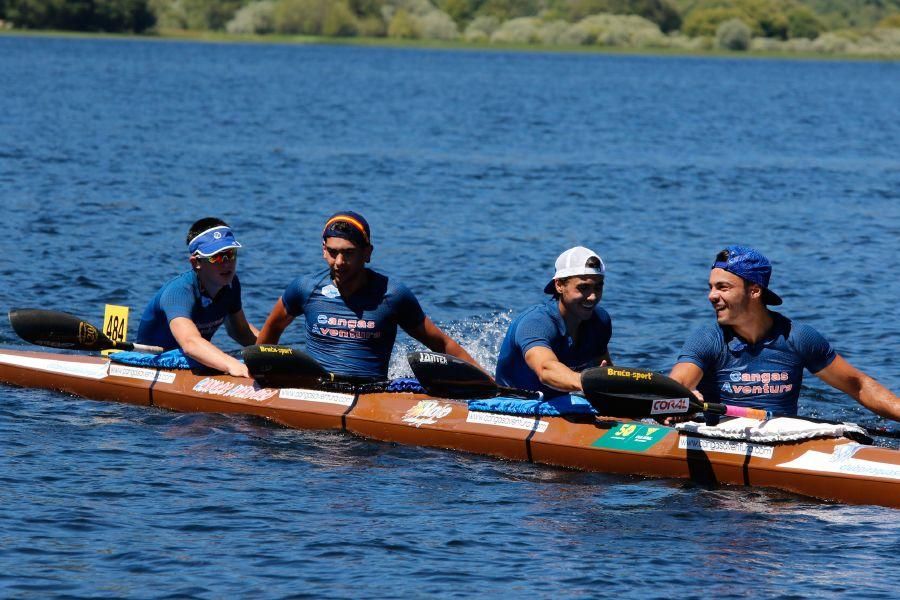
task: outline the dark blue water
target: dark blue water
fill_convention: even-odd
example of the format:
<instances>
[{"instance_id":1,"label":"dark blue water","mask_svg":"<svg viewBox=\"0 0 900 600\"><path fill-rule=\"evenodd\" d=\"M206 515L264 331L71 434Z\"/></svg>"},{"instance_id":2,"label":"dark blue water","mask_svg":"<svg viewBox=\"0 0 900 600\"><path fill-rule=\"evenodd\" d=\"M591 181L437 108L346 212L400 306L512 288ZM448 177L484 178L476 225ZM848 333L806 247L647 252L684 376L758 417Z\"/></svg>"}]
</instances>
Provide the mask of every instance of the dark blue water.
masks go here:
<instances>
[{"instance_id":1,"label":"dark blue water","mask_svg":"<svg viewBox=\"0 0 900 600\"><path fill-rule=\"evenodd\" d=\"M240 265L246 313L259 326L290 278L320 268L319 229L331 211L352 207L373 223L374 265L407 282L430 314L489 367L511 314L539 300L557 253L579 243L599 251L609 267L603 302L614 318L613 359L622 364L667 370L689 329L714 317L705 299L707 269L716 251L729 242L757 245L775 261L772 288L785 298L784 314L816 326L855 364L900 391L900 267L900 64L557 55L17 38L0 36L0 307L37 306L66 310L100 321L104 302L131 305L133 337L139 311L161 283L186 268L183 237L192 220L213 213L231 222L246 247ZM0 597L357 597L529 595L540 597L837 597L896 598L900 514L889 509L832 505L767 490L708 489L685 483L587 474L456 453L370 442L337 433L285 430L249 418L177 414L4 386L0 388ZM853 400L809 378L800 409L808 415L876 422ZM0 324L0 345L21 346L6 322ZM405 373L396 356L392 373Z\"/></svg>"}]
</instances>

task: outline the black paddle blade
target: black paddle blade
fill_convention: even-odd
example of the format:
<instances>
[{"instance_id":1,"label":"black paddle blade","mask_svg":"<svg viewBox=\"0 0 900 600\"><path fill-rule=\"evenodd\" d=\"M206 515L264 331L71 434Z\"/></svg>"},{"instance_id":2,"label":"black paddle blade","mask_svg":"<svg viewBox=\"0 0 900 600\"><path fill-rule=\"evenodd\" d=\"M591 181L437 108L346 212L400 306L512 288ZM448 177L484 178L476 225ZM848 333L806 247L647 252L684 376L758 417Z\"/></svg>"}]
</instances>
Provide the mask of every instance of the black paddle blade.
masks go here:
<instances>
[{"instance_id":1,"label":"black paddle blade","mask_svg":"<svg viewBox=\"0 0 900 600\"><path fill-rule=\"evenodd\" d=\"M601 366L585 370L581 376L582 388L586 394L651 395L662 398L684 398L693 397L692 392L676 381L660 373L642 369L614 366Z\"/></svg>"},{"instance_id":2,"label":"black paddle blade","mask_svg":"<svg viewBox=\"0 0 900 600\"><path fill-rule=\"evenodd\" d=\"M497 396L499 392L497 384L489 375L478 368L462 360L445 354L430 352L412 352L407 355L407 359L417 379L429 395L449 399L466 399L489 398Z\"/></svg>"},{"instance_id":3,"label":"black paddle blade","mask_svg":"<svg viewBox=\"0 0 900 600\"><path fill-rule=\"evenodd\" d=\"M277 345L256 345L247 347L242 350L242 355L250 373L262 387L279 388L316 388L321 387L322 382L331 379L331 375L311 357L305 353L292 347Z\"/></svg>"},{"instance_id":4,"label":"black paddle blade","mask_svg":"<svg viewBox=\"0 0 900 600\"><path fill-rule=\"evenodd\" d=\"M698 412L703 409L698 402L690 398L666 398L655 395L637 394L632 395L604 394L593 393L584 395L592 406L603 416L638 419L650 417L657 418L672 416L681 416Z\"/></svg>"},{"instance_id":5,"label":"black paddle blade","mask_svg":"<svg viewBox=\"0 0 900 600\"><path fill-rule=\"evenodd\" d=\"M615 366L602 366L585 370L581 375L582 386L586 397L595 409L604 416L637 418L674 416L699 412L703 408L689 390L681 384L662 374L647 370Z\"/></svg>"},{"instance_id":6,"label":"black paddle blade","mask_svg":"<svg viewBox=\"0 0 900 600\"><path fill-rule=\"evenodd\" d=\"M104 350L114 348L116 344L94 326L73 315L62 312L37 309L13 309L8 314L10 322L15 332L23 339L33 344L56 348L80 350Z\"/></svg>"}]
</instances>

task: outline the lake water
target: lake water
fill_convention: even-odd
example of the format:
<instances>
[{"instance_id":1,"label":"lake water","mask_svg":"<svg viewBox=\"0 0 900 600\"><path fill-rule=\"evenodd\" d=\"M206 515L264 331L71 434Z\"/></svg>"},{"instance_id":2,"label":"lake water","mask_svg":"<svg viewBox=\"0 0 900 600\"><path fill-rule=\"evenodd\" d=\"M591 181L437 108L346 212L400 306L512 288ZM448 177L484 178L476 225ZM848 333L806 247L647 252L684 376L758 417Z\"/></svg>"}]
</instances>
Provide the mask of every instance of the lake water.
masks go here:
<instances>
[{"instance_id":1,"label":"lake water","mask_svg":"<svg viewBox=\"0 0 900 600\"><path fill-rule=\"evenodd\" d=\"M603 303L613 317L612 357L620 364L667 370L689 330L714 318L705 297L707 271L716 252L729 242L756 245L775 262L772 288L785 299L783 312L822 331L843 355L896 391L900 389L900 266L900 63L747 60L103 40L0 37L0 309L32 306L66 310L99 322L106 302L130 305L132 338L143 306L161 284L186 268L184 236L191 221L212 214L228 220L246 247L240 263L246 313L258 326L292 277L321 268L320 229L329 213L348 208L362 212L373 226L374 266L408 283L430 314L490 368L511 315L540 300L557 254L579 243L599 251L609 267ZM0 597L388 597L520 595L555 597L897 597L900 513L889 509L828 504L779 492L581 473L464 454L372 442L337 433L286 430L250 418L179 414L0 385ZM808 377L800 412L827 418L879 422L852 400ZM391 373L409 373L400 357L413 344L401 337ZM0 323L0 345L22 347L6 321ZM299 340L296 325L283 340Z\"/></svg>"}]
</instances>

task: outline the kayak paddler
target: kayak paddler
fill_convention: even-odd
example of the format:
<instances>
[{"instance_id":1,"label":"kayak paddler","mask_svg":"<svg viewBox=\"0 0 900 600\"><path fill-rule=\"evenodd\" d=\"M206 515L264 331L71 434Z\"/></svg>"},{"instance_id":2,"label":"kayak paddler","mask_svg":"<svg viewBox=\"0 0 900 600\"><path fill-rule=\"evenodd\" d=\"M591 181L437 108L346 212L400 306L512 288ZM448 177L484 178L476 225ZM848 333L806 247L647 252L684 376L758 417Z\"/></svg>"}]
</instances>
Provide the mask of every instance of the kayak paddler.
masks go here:
<instances>
[{"instance_id":1,"label":"kayak paddler","mask_svg":"<svg viewBox=\"0 0 900 600\"><path fill-rule=\"evenodd\" d=\"M552 298L527 309L512 322L501 345L496 372L496 382L503 386L543 392L546 397L581 391L581 371L588 367L611 363L608 348L612 332L611 318L607 311L600 306L605 278L605 266L599 255L588 248L577 246L564 251L555 261L555 273L543 290Z\"/></svg>"},{"instance_id":2,"label":"kayak paddler","mask_svg":"<svg viewBox=\"0 0 900 600\"><path fill-rule=\"evenodd\" d=\"M670 376L690 389L696 388L706 401L765 409L776 415L796 416L804 368L831 386L850 395L866 408L884 417L900 421L900 403L896 395L872 378L854 367L838 353L824 336L811 326L794 321L768 308L782 304L782 299L768 288L773 267L767 257L750 246L731 245L718 253L710 270L708 298L715 312L716 321L693 332L682 348Z\"/></svg>"},{"instance_id":3,"label":"kayak paddler","mask_svg":"<svg viewBox=\"0 0 900 600\"><path fill-rule=\"evenodd\" d=\"M189 357L209 367L234 376L249 377L248 369L242 362L218 349L210 340L224 322L228 333L240 345L256 344L257 329L249 324L242 308L240 283L236 274L238 251L241 247L230 227L220 219L211 217L198 220L191 226L186 238L191 269L164 284L145 308L140 323L137 338L138 343L160 346L167 350L179 348Z\"/></svg>"},{"instance_id":4,"label":"kayak paddler","mask_svg":"<svg viewBox=\"0 0 900 600\"><path fill-rule=\"evenodd\" d=\"M449 354L475 365L474 359L426 316L415 295L406 286L385 274L366 267L371 259L373 248L369 224L363 216L353 211L340 211L328 218L322 230L322 253L327 267L320 271L294 279L274 305L259 335L258 344L276 344L289 324L299 316L303 316L306 351L328 371L338 375L382 379L387 379L389 363L398 327L433 351Z\"/></svg>"}]
</instances>

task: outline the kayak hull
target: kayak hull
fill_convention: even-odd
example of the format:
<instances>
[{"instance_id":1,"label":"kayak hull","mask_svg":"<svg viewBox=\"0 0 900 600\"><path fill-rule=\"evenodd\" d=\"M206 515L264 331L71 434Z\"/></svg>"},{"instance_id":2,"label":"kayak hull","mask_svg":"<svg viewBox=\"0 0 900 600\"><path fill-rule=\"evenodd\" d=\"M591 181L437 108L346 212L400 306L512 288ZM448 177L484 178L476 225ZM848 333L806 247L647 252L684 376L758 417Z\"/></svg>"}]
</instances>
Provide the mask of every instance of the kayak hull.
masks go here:
<instances>
[{"instance_id":1,"label":"kayak hull","mask_svg":"<svg viewBox=\"0 0 900 600\"><path fill-rule=\"evenodd\" d=\"M826 500L900 508L900 450L858 444L840 437L770 445L691 437L664 426L619 419L609 420L590 417L526 417L469 411L467 403L409 393L356 393L336 391L261 388L251 379L123 366L100 357L0 349L0 382L25 387L55 390L87 398L151 406L182 412L238 413L257 416L291 428L341 430L374 440L449 449L582 470L651 477L688 479L704 484L726 484L775 488Z\"/></svg>"}]
</instances>

